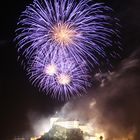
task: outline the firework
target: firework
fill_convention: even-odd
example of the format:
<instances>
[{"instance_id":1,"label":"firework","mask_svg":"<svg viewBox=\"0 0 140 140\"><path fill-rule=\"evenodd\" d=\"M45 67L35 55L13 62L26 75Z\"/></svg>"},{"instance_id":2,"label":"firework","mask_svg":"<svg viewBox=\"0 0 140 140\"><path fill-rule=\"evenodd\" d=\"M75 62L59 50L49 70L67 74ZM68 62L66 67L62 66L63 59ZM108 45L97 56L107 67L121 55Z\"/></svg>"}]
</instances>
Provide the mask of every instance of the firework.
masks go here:
<instances>
[{"instance_id":1,"label":"firework","mask_svg":"<svg viewBox=\"0 0 140 140\"><path fill-rule=\"evenodd\" d=\"M20 58L24 57L23 61L26 66L27 72L29 76L32 83L43 91L47 93L51 92L51 96L63 99L68 99L75 94L79 95L80 93L85 92L90 82L88 82L89 78L89 70L94 69L96 67L101 68L102 63L106 63L107 67L110 65L110 59L118 57L117 50L121 46L120 39L120 33L119 31L120 27L118 23L118 19L114 17L112 9L106 6L102 3L95 3L90 0L34 0L33 3L26 7L26 9L21 15L16 32L17 34L15 40L17 40L17 46Z\"/></svg>"},{"instance_id":2,"label":"firework","mask_svg":"<svg viewBox=\"0 0 140 140\"><path fill-rule=\"evenodd\" d=\"M86 63L77 64L72 58L68 57L59 57L55 55L50 54L46 56L46 52L45 50L43 51L38 53L37 55L33 56L33 60L29 61L29 66L27 70L29 77L30 81L36 86L47 94L51 93L50 95L55 98L57 98L61 100L67 100L76 95L81 95L82 93L86 93L86 89L92 84L89 81L90 77L89 72L85 64Z\"/></svg>"},{"instance_id":3,"label":"firework","mask_svg":"<svg viewBox=\"0 0 140 140\"><path fill-rule=\"evenodd\" d=\"M18 49L19 53L23 55L28 59L37 51L39 51L45 48L48 50L47 53L55 53L59 50L63 51L63 53L68 54L72 57L78 62L83 60L87 61L89 67L98 65L99 67L102 62L101 59L108 63L109 63L110 58L117 57L116 48L119 48L120 46L119 26L117 18L113 17L113 13L112 9L106 6L102 3L95 3L90 0L77 0L79 1L73 0L34 0L33 4L27 6L25 11L21 15L21 17L18 23L20 27L16 30L17 34L16 40L18 40Z\"/></svg>"}]
</instances>

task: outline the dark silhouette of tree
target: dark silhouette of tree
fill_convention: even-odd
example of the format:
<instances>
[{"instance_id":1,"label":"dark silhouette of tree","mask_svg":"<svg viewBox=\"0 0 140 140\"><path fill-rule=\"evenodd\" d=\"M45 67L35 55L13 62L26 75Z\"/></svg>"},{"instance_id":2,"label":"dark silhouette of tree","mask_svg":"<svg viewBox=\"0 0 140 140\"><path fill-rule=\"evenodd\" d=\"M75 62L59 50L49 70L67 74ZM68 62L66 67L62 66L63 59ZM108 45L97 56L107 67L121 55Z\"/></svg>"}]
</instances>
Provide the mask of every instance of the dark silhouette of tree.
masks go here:
<instances>
[{"instance_id":1,"label":"dark silhouette of tree","mask_svg":"<svg viewBox=\"0 0 140 140\"><path fill-rule=\"evenodd\" d=\"M103 136L99 136L101 137L98 139L103 140Z\"/></svg>"}]
</instances>

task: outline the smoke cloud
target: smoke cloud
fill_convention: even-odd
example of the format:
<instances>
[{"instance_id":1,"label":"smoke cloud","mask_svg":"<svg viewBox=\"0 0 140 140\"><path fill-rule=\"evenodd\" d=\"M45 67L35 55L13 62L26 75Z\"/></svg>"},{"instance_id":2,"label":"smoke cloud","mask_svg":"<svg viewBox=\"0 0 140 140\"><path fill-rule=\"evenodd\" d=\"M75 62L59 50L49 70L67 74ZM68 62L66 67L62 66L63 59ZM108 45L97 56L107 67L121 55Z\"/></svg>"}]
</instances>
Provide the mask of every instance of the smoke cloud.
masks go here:
<instances>
[{"instance_id":1,"label":"smoke cloud","mask_svg":"<svg viewBox=\"0 0 140 140\"><path fill-rule=\"evenodd\" d=\"M140 50L138 50L138 51L132 54L128 59L124 60L120 66L118 68L111 76L111 78L106 84L100 91L99 95L96 100L98 104L97 107L99 111L101 117L99 119L103 121L104 125L107 129L109 139L117 138L119 139L127 136L129 140L138 140L140 136L139 131L140 133L140 117L139 119L140 111L139 107L140 105L140 101L139 103L140 97Z\"/></svg>"},{"instance_id":2,"label":"smoke cloud","mask_svg":"<svg viewBox=\"0 0 140 140\"><path fill-rule=\"evenodd\" d=\"M77 100L72 101L66 104L62 109L57 115L68 119L79 119L81 122L89 124L94 129L100 131L104 131L104 132L106 136L106 140L138 140L140 137L140 108L139 110L140 104L140 50L138 50L138 51L134 53L128 58L124 60L116 70L115 72L107 74L97 74L96 77L97 79L101 79L101 84L100 88L91 90L90 93L90 97L84 97L77 101Z\"/></svg>"},{"instance_id":3,"label":"smoke cloud","mask_svg":"<svg viewBox=\"0 0 140 140\"><path fill-rule=\"evenodd\" d=\"M91 89L88 94L90 96L84 96L78 100L76 99L65 104L53 117L55 116L69 120L78 120L82 123L87 125L93 129L91 133L98 132L104 132L105 136L105 140L138 140L140 136L140 108L139 110L140 104L140 50L138 50L128 58L122 61L122 62L114 72L110 73L101 74L101 73L96 74L95 77L100 84L98 88ZM36 123L36 125L34 121L34 129L39 130L38 126L41 126L41 123L45 121L49 122L49 117L45 120L44 118Z\"/></svg>"}]
</instances>

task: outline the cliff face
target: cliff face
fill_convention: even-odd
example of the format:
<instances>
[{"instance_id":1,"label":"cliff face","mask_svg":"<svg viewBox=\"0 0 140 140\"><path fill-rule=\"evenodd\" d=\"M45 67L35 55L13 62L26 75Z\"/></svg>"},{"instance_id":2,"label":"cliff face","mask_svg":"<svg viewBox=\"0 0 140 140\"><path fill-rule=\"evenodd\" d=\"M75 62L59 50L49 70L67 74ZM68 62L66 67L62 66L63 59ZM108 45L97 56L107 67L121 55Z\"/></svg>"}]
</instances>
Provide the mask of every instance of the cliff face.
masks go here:
<instances>
[{"instance_id":1,"label":"cliff face","mask_svg":"<svg viewBox=\"0 0 140 140\"><path fill-rule=\"evenodd\" d=\"M45 134L40 138L37 140L84 140L82 131L79 129L67 129L63 127L59 126L54 126L49 132Z\"/></svg>"}]
</instances>

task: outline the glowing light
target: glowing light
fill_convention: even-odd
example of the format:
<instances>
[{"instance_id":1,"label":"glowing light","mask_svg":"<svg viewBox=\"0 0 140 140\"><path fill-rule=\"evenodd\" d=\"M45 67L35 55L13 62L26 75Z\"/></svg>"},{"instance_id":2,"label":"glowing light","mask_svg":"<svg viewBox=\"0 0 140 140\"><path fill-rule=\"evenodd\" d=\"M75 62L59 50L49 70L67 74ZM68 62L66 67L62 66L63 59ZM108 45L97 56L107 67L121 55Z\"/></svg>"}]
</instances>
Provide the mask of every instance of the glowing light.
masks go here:
<instances>
[{"instance_id":1,"label":"glowing light","mask_svg":"<svg viewBox=\"0 0 140 140\"><path fill-rule=\"evenodd\" d=\"M64 85L68 85L70 83L71 79L69 75L67 74L62 74L58 75L57 79L60 84Z\"/></svg>"},{"instance_id":2,"label":"glowing light","mask_svg":"<svg viewBox=\"0 0 140 140\"><path fill-rule=\"evenodd\" d=\"M39 137L31 137L30 140L37 140L41 138L41 136L37 136Z\"/></svg>"},{"instance_id":3,"label":"glowing light","mask_svg":"<svg viewBox=\"0 0 140 140\"><path fill-rule=\"evenodd\" d=\"M90 101L89 108L92 109L96 104L96 100L94 99L93 98L91 103Z\"/></svg>"},{"instance_id":4,"label":"glowing light","mask_svg":"<svg viewBox=\"0 0 140 140\"><path fill-rule=\"evenodd\" d=\"M63 24L59 24L59 25L54 27L53 34L55 40L61 44L66 44L64 45L68 44L67 45L73 42L72 41L72 40L74 36L75 32L74 30L70 29L67 25Z\"/></svg>"},{"instance_id":5,"label":"glowing light","mask_svg":"<svg viewBox=\"0 0 140 140\"><path fill-rule=\"evenodd\" d=\"M56 66L54 64L50 64L46 66L45 67L44 72L49 75L51 75L51 76L55 74L57 70L56 71Z\"/></svg>"},{"instance_id":6,"label":"glowing light","mask_svg":"<svg viewBox=\"0 0 140 140\"><path fill-rule=\"evenodd\" d=\"M105 139L105 135L102 131L101 133L95 133L95 136L98 138L103 138L101 140Z\"/></svg>"}]
</instances>

